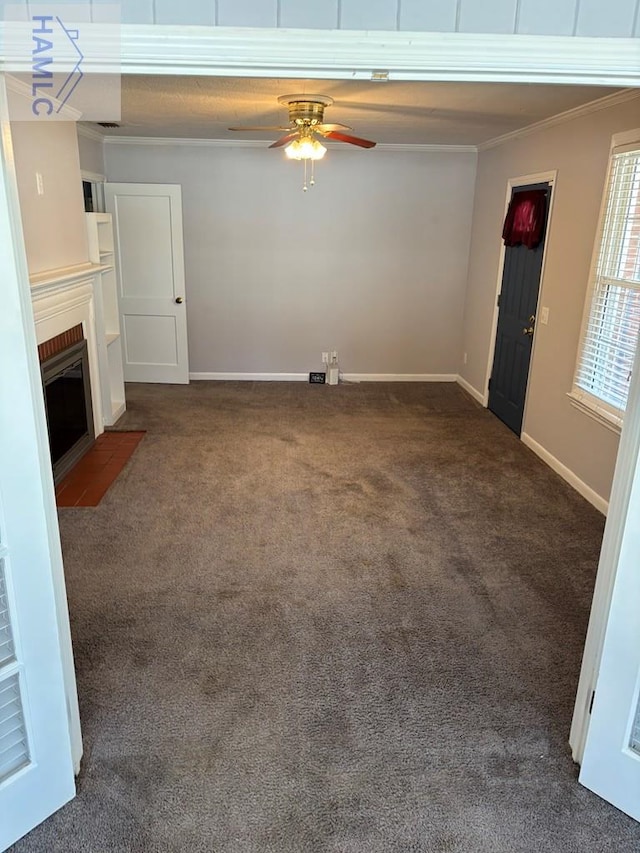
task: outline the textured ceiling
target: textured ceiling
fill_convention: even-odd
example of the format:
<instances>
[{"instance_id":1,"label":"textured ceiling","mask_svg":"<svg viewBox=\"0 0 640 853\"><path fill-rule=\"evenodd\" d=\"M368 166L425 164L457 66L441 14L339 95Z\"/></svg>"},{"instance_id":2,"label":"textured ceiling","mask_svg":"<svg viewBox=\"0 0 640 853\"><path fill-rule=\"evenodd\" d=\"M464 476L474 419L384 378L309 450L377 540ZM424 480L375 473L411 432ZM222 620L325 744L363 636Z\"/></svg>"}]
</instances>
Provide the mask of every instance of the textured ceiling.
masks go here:
<instances>
[{"instance_id":1,"label":"textured ceiling","mask_svg":"<svg viewBox=\"0 0 640 853\"><path fill-rule=\"evenodd\" d=\"M475 145L617 91L610 88L521 84L395 82L375 83L358 81L269 79L173 76L125 76L123 80L121 129L106 131L110 135L223 139L275 139L278 133L230 133L227 128L233 125L278 125L286 122L287 111L277 103L277 96L290 93L323 94L333 97L336 103L326 111L325 120L350 125L356 134L384 143Z\"/></svg>"}]
</instances>

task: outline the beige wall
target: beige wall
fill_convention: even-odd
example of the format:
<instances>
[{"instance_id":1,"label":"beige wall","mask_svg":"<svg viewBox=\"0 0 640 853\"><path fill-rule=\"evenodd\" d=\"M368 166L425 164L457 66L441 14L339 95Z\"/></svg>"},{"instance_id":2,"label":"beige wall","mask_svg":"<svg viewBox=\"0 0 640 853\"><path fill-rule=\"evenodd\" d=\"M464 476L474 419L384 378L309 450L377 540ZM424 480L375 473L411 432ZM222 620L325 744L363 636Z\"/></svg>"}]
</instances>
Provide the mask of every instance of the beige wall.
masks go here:
<instances>
[{"instance_id":1,"label":"beige wall","mask_svg":"<svg viewBox=\"0 0 640 853\"><path fill-rule=\"evenodd\" d=\"M190 359L192 372L304 372L319 368L321 351L338 349L342 370L348 373L457 374L462 338L462 321L475 173L475 153L413 153L331 149L317 170L317 186L302 193L302 164L286 161L282 153L267 149L261 148L107 144L104 148L108 180L182 184Z\"/></svg>"},{"instance_id":2,"label":"beige wall","mask_svg":"<svg viewBox=\"0 0 640 853\"><path fill-rule=\"evenodd\" d=\"M26 250L30 274L81 264L88 262L88 252L77 139L75 123L70 121L48 122L14 122L11 127ZM42 174L44 195L37 194L36 173Z\"/></svg>"},{"instance_id":3,"label":"beige wall","mask_svg":"<svg viewBox=\"0 0 640 853\"><path fill-rule=\"evenodd\" d=\"M608 500L617 450L619 436L573 407L565 394L571 389L591 260L612 134L640 126L640 100L635 99L625 104L602 110L504 144L481 153L479 158L465 314L463 351L467 353L467 364L461 367L461 375L480 392L485 392L500 250L500 236L508 178L558 170L553 213L547 240L546 265L539 304L550 309L549 324L537 326L523 430L599 495Z\"/></svg>"}]
</instances>

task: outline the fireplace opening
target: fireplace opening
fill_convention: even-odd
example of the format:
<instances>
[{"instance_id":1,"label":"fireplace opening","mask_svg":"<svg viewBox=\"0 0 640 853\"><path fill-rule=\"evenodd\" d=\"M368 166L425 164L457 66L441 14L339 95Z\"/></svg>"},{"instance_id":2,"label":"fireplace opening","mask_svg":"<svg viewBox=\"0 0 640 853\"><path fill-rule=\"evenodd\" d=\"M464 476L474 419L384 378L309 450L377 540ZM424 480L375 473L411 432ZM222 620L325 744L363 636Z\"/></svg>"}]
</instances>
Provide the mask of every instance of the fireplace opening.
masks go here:
<instances>
[{"instance_id":1,"label":"fireplace opening","mask_svg":"<svg viewBox=\"0 0 640 853\"><path fill-rule=\"evenodd\" d=\"M95 438L93 423L87 344L86 340L81 340L43 362L41 368L54 480L56 485L92 446Z\"/></svg>"}]
</instances>

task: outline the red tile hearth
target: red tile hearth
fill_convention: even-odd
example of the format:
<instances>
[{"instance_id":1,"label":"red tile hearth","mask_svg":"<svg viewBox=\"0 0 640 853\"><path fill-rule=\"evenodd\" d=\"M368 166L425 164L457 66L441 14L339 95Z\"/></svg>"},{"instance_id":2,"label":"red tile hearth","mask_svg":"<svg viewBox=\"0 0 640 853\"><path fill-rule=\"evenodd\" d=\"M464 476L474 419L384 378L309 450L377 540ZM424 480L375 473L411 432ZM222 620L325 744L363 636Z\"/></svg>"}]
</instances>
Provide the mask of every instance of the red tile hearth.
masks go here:
<instances>
[{"instance_id":1,"label":"red tile hearth","mask_svg":"<svg viewBox=\"0 0 640 853\"><path fill-rule=\"evenodd\" d=\"M58 507L96 507L124 467L145 434L145 431L107 431L99 436L91 450L87 452L77 464L56 487L56 501Z\"/></svg>"}]
</instances>

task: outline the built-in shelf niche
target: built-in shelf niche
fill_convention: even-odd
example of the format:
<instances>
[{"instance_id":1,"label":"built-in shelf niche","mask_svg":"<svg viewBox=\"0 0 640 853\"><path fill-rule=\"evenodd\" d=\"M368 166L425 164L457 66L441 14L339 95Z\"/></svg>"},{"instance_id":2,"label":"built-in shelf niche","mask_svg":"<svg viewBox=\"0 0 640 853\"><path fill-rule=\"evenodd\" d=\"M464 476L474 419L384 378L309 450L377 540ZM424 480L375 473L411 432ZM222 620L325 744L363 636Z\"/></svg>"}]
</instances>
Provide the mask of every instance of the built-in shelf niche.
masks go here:
<instances>
[{"instance_id":1,"label":"built-in shelf niche","mask_svg":"<svg viewBox=\"0 0 640 853\"><path fill-rule=\"evenodd\" d=\"M96 279L95 317L99 367L101 379L103 419L106 426L113 425L125 410L125 398L118 298L118 285L115 265L113 228L111 215L107 213L86 213L86 218L90 261L99 267Z\"/></svg>"}]
</instances>

